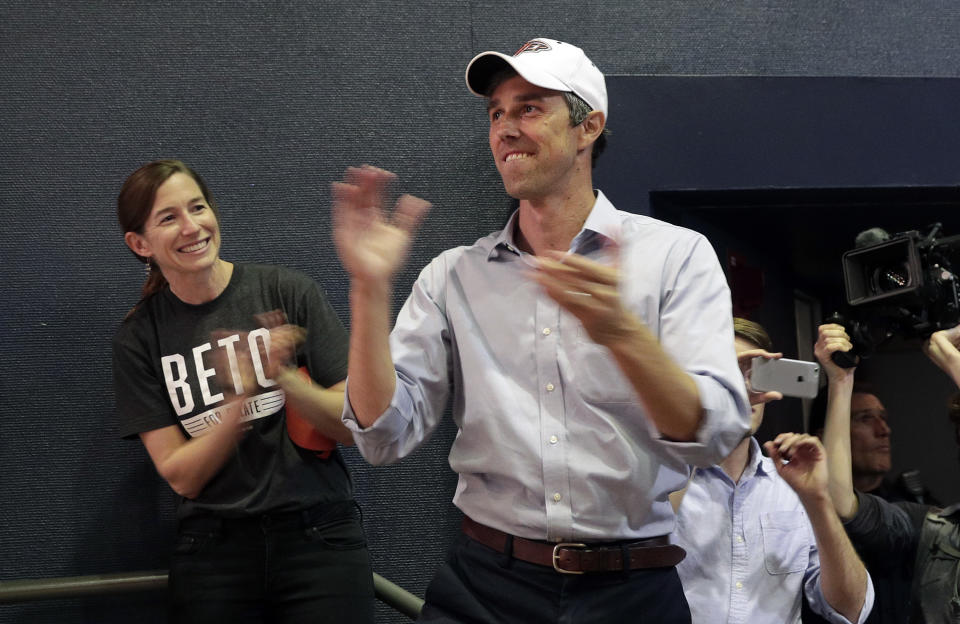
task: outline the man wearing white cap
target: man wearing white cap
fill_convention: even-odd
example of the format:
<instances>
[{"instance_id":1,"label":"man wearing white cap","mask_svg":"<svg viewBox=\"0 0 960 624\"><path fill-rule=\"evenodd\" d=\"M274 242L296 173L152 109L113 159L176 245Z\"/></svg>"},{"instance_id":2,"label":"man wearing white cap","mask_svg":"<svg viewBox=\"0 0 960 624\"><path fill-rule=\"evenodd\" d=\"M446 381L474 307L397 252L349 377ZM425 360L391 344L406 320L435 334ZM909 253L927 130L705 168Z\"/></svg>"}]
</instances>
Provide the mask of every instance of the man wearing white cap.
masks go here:
<instances>
[{"instance_id":1,"label":"man wearing white cap","mask_svg":"<svg viewBox=\"0 0 960 624\"><path fill-rule=\"evenodd\" d=\"M403 261L426 202L404 196L389 219L382 212L384 188L393 175L370 167L348 170L345 182L334 186L335 241L351 280L351 348L344 419L365 458L374 463L394 462L414 451L437 426L450 396L458 432L448 459L460 478L453 502L465 513L463 532L428 589L422 622L511 622L689 622L688 608L674 567L684 553L667 539L676 521L667 495L685 483L689 465L712 465L729 453L749 428L749 409L734 351L729 291L711 245L700 234L616 209L592 184L591 170L609 113L603 75L577 46L541 37L525 44L513 57L487 51L471 60L466 73L468 88L488 101L490 147L508 193L520 203L504 230L439 255L423 270L389 333L391 281Z\"/></svg>"}]
</instances>

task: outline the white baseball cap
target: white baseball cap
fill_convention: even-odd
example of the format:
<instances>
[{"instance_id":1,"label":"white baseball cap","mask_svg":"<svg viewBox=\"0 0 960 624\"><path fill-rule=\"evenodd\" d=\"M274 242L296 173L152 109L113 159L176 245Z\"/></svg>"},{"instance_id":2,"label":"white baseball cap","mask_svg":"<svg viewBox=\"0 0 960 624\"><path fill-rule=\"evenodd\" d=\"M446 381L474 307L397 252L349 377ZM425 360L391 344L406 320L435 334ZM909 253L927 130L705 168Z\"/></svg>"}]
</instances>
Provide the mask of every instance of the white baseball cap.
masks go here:
<instances>
[{"instance_id":1,"label":"white baseball cap","mask_svg":"<svg viewBox=\"0 0 960 624\"><path fill-rule=\"evenodd\" d=\"M599 110L607 117L607 97L604 76L579 47L563 42L546 38L536 38L527 42L512 56L493 51L486 51L475 56L468 65L465 76L468 89L477 96L487 97L490 80L497 71L508 65L531 84L552 90L572 92L581 98L594 110Z\"/></svg>"}]
</instances>

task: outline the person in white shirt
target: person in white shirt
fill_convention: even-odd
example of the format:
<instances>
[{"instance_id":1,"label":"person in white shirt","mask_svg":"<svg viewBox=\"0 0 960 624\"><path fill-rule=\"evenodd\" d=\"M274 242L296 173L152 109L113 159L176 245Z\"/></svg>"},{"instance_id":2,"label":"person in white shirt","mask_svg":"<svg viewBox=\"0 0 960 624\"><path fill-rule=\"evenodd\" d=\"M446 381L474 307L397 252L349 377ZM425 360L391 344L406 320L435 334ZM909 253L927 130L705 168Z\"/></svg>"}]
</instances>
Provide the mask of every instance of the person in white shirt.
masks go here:
<instances>
[{"instance_id":1,"label":"person in white shirt","mask_svg":"<svg viewBox=\"0 0 960 624\"><path fill-rule=\"evenodd\" d=\"M812 610L834 624L863 623L870 612L874 598L872 585L834 510L827 489L826 456L818 439L810 435L784 434L764 446L772 457L764 457L756 439L750 434L718 465L696 470L679 503L677 528L673 539L689 553L678 569L695 623L799 623L804 594ZM765 329L755 322L734 318L735 345L753 405L752 433L761 425L765 402L782 398L779 392L754 392L749 387L750 366L754 357L779 358Z\"/></svg>"}]
</instances>

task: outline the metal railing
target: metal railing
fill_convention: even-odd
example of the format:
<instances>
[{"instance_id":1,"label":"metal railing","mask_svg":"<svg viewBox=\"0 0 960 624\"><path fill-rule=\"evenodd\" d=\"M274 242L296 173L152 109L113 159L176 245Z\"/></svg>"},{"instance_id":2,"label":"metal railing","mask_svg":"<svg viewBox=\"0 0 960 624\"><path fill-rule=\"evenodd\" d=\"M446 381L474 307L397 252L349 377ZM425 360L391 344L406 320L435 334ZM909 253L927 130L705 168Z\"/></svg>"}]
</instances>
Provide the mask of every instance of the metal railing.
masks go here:
<instances>
[{"instance_id":1,"label":"metal railing","mask_svg":"<svg viewBox=\"0 0 960 624\"><path fill-rule=\"evenodd\" d=\"M24 579L0 581L0 604L92 596L112 595L135 592L164 590L167 585L168 574L164 571L137 572L40 579ZM416 619L423 605L423 600L376 573L372 573L376 598L411 619Z\"/></svg>"}]
</instances>

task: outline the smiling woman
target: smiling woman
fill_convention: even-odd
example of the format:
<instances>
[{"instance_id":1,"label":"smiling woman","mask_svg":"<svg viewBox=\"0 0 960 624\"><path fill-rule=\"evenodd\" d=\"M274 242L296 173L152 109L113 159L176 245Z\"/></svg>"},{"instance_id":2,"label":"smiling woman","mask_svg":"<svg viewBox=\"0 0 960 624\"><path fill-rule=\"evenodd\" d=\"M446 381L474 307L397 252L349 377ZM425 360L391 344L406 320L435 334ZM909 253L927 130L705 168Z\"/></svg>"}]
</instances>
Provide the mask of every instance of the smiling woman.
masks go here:
<instances>
[{"instance_id":1,"label":"smiling woman","mask_svg":"<svg viewBox=\"0 0 960 624\"><path fill-rule=\"evenodd\" d=\"M216 272L220 279L214 281L216 286L226 286L223 277L228 276L232 269L231 265L219 259L219 229L217 217L209 207L209 201L194 178L186 173L178 172L172 175L157 188L152 208L141 233L130 231L125 233L125 240L132 251L139 256L148 258L162 273L171 284L171 288L182 298L187 285L183 282L199 285L211 281L208 272Z\"/></svg>"},{"instance_id":2,"label":"smiling woman","mask_svg":"<svg viewBox=\"0 0 960 624\"><path fill-rule=\"evenodd\" d=\"M213 242L212 257L219 260L219 232L217 207L204 180L184 163L176 160L163 160L150 163L131 174L124 184L118 197L118 220L124 232L124 239L136 257L148 266L148 278L142 289L143 300L160 290L167 284L167 273L172 273L173 266L166 271L159 266L151 251L150 240L162 236L163 232L176 233L176 225L186 217L195 224L200 217L209 229L211 220L215 236L206 238ZM189 215L179 215L173 203L185 194L189 205L180 208L180 212L193 212Z\"/></svg>"},{"instance_id":3,"label":"smiling woman","mask_svg":"<svg viewBox=\"0 0 960 624\"><path fill-rule=\"evenodd\" d=\"M335 442L353 443L341 420L348 336L320 290L306 275L279 267L234 263L221 259L218 214L211 193L201 177L179 160L163 160L144 165L127 179L118 197L118 215L126 244L149 271L140 302L127 316L113 340L113 367L121 434L142 440L158 472L180 496L178 540L170 567L169 602L171 621L371 622L373 590L368 551L346 467Z\"/></svg>"}]
</instances>

